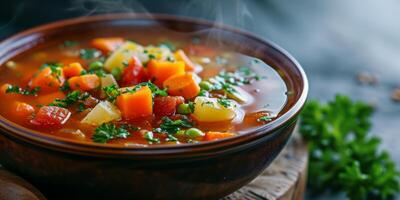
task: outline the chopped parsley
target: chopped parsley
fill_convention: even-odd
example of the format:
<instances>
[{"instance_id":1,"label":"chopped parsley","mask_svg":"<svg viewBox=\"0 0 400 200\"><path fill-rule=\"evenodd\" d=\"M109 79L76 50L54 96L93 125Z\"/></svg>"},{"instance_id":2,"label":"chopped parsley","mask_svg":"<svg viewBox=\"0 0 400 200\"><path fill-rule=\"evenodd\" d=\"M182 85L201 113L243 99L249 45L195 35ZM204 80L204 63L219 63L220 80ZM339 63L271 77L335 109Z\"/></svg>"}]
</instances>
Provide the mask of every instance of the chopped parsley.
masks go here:
<instances>
[{"instance_id":1,"label":"chopped parsley","mask_svg":"<svg viewBox=\"0 0 400 200\"><path fill-rule=\"evenodd\" d=\"M150 82L143 82L138 84L133 88L126 91L130 93L131 93L135 92L141 88L141 87L145 86L149 87L149 88L152 92L153 96L159 95L160 96L168 96L167 89L162 89L164 90L159 89L156 85Z\"/></svg>"},{"instance_id":2,"label":"chopped parsley","mask_svg":"<svg viewBox=\"0 0 400 200\"><path fill-rule=\"evenodd\" d=\"M222 99L217 99L217 102L221 105L226 108L232 107L232 101L228 99L224 98L220 98Z\"/></svg>"},{"instance_id":3,"label":"chopped parsley","mask_svg":"<svg viewBox=\"0 0 400 200\"><path fill-rule=\"evenodd\" d=\"M28 88L24 89L18 86L14 85L8 85L7 90L6 88L6 93L13 93L25 95L31 95L35 96L40 91L40 87L35 87L34 89L30 89Z\"/></svg>"},{"instance_id":4,"label":"chopped parsley","mask_svg":"<svg viewBox=\"0 0 400 200\"><path fill-rule=\"evenodd\" d=\"M160 139L159 138L155 138L153 132L149 131L148 131L144 134L144 138L148 141L149 144L158 143L160 143Z\"/></svg>"},{"instance_id":5,"label":"chopped parsley","mask_svg":"<svg viewBox=\"0 0 400 200\"><path fill-rule=\"evenodd\" d=\"M188 119L184 118L176 120L173 120L167 117L163 117L162 120L162 122L159 128L156 128L152 131L159 133L175 134L176 133L184 128L191 128L193 125Z\"/></svg>"},{"instance_id":6,"label":"chopped parsley","mask_svg":"<svg viewBox=\"0 0 400 200\"><path fill-rule=\"evenodd\" d=\"M90 94L86 92L82 93L78 91L74 91L72 92L67 94L66 98L62 99L56 99L50 104L48 105L52 106L56 106L66 108L78 102L84 101L86 99L90 96Z\"/></svg>"},{"instance_id":7,"label":"chopped parsley","mask_svg":"<svg viewBox=\"0 0 400 200\"><path fill-rule=\"evenodd\" d=\"M62 73L62 66L64 66L60 63L47 63L43 64L40 68L40 70L42 70L48 67L49 69L50 67L51 73L52 75L57 77L59 79L61 77Z\"/></svg>"},{"instance_id":8,"label":"chopped parsley","mask_svg":"<svg viewBox=\"0 0 400 200\"><path fill-rule=\"evenodd\" d=\"M113 85L107 86L102 88L105 93L106 96L109 101L114 102L115 100L121 93L118 89L116 85L115 84L111 84Z\"/></svg>"},{"instance_id":9,"label":"chopped parsley","mask_svg":"<svg viewBox=\"0 0 400 200\"><path fill-rule=\"evenodd\" d=\"M62 47L73 47L79 45L79 42L75 41L67 40L66 41L65 40L61 46Z\"/></svg>"},{"instance_id":10,"label":"chopped parsley","mask_svg":"<svg viewBox=\"0 0 400 200\"><path fill-rule=\"evenodd\" d=\"M274 116L266 115L264 116L262 116L257 119L258 122L266 122L273 121L271 120L275 117Z\"/></svg>"},{"instance_id":11,"label":"chopped parsley","mask_svg":"<svg viewBox=\"0 0 400 200\"><path fill-rule=\"evenodd\" d=\"M163 46L171 50L171 51L175 51L176 49L175 45L168 41L166 41L159 44L160 48L161 47Z\"/></svg>"},{"instance_id":12,"label":"chopped parsley","mask_svg":"<svg viewBox=\"0 0 400 200\"><path fill-rule=\"evenodd\" d=\"M103 123L103 124L96 128L95 131L95 132L92 137L92 140L97 143L106 143L110 140L117 138L126 138L131 134L126 129L122 127L118 127L114 124L110 123Z\"/></svg>"},{"instance_id":13,"label":"chopped parsley","mask_svg":"<svg viewBox=\"0 0 400 200\"><path fill-rule=\"evenodd\" d=\"M101 54L98 50L94 49L81 49L79 52L81 58L84 59L91 59L99 57Z\"/></svg>"}]
</instances>

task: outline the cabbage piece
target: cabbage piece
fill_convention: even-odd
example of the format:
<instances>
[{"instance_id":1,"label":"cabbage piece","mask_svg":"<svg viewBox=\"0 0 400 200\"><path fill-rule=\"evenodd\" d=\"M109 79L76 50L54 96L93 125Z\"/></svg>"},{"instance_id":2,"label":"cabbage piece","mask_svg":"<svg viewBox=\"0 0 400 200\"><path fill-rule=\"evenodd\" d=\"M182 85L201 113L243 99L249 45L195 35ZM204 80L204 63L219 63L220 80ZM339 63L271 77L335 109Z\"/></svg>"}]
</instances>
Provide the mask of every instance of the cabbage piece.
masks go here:
<instances>
[{"instance_id":1,"label":"cabbage piece","mask_svg":"<svg viewBox=\"0 0 400 200\"><path fill-rule=\"evenodd\" d=\"M80 122L83 123L90 124L96 126L98 126L104 123L110 122L111 121L118 120L121 118L121 114L119 110L116 106L111 103L107 101L103 101L99 103L86 115L86 117Z\"/></svg>"}]
</instances>

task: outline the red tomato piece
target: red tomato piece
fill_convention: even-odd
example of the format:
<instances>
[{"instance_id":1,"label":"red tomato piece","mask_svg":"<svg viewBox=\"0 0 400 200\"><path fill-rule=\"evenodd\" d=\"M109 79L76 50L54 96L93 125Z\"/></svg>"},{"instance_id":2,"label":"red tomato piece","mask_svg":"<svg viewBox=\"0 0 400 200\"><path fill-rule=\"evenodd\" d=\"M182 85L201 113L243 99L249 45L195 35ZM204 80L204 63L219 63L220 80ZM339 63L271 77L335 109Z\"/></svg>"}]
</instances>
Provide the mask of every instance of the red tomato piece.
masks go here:
<instances>
[{"instance_id":1,"label":"red tomato piece","mask_svg":"<svg viewBox=\"0 0 400 200\"><path fill-rule=\"evenodd\" d=\"M123 88L124 87L135 85L139 83L144 82L148 80L147 77L146 73L143 67L141 61L136 57L134 55L129 63L128 67L125 68L122 74L121 81L120 79L120 84Z\"/></svg>"},{"instance_id":2,"label":"red tomato piece","mask_svg":"<svg viewBox=\"0 0 400 200\"><path fill-rule=\"evenodd\" d=\"M66 123L69 118L70 118L71 114L71 113L68 109L55 106L42 106L36 114L35 118L31 120L31 124L45 127L54 126L60 126Z\"/></svg>"},{"instance_id":3,"label":"red tomato piece","mask_svg":"<svg viewBox=\"0 0 400 200\"><path fill-rule=\"evenodd\" d=\"M175 114L176 110L176 107L180 104L184 103L184 98L180 96L169 96L161 97L163 96L158 96L154 98L154 110L153 112L158 116L169 116Z\"/></svg>"}]
</instances>

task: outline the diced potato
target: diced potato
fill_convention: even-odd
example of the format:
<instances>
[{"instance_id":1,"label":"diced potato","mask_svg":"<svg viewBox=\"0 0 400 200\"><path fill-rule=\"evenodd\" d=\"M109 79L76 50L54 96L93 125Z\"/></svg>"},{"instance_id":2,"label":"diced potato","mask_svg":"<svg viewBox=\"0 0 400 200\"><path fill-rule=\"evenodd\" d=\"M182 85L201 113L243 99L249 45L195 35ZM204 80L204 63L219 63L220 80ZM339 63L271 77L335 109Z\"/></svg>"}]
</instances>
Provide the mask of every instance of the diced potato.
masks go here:
<instances>
[{"instance_id":1,"label":"diced potato","mask_svg":"<svg viewBox=\"0 0 400 200\"><path fill-rule=\"evenodd\" d=\"M103 88L108 86L115 85L118 89L118 84L113 75L111 74L107 74L103 77L101 77L101 88ZM103 90L101 92L101 97L104 98L105 96L105 94Z\"/></svg>"},{"instance_id":2,"label":"diced potato","mask_svg":"<svg viewBox=\"0 0 400 200\"><path fill-rule=\"evenodd\" d=\"M193 115L198 121L205 122L209 122L228 121L234 119L236 115L235 108L235 106L224 107L218 103L218 99L216 98L200 97L196 97L195 101L195 105Z\"/></svg>"},{"instance_id":3,"label":"diced potato","mask_svg":"<svg viewBox=\"0 0 400 200\"><path fill-rule=\"evenodd\" d=\"M232 99L242 104L249 104L253 101L253 97L246 91L241 88L236 86L232 86L235 91L231 93L229 92L226 93L227 97Z\"/></svg>"},{"instance_id":4,"label":"diced potato","mask_svg":"<svg viewBox=\"0 0 400 200\"><path fill-rule=\"evenodd\" d=\"M107 101L103 101L99 103L86 115L86 117L80 122L83 123L90 124L96 126L112 121L117 120L121 118L121 114L119 110L116 106L111 103Z\"/></svg>"},{"instance_id":5,"label":"diced potato","mask_svg":"<svg viewBox=\"0 0 400 200\"><path fill-rule=\"evenodd\" d=\"M146 54L145 55L143 58L138 58L143 62L147 62L149 59L149 55L153 55L154 56L156 60L163 60L163 61L173 58L171 59L175 59L174 55L173 54L170 50L170 49L164 46L154 46L150 45L150 46L145 47Z\"/></svg>"},{"instance_id":6,"label":"diced potato","mask_svg":"<svg viewBox=\"0 0 400 200\"><path fill-rule=\"evenodd\" d=\"M129 62L133 55L135 55L139 57L144 57L139 55L143 54L144 48L140 45L133 42L127 41L119 48L114 52L111 55L106 61L104 67L104 68L110 72L111 72L111 70L115 68L119 68L122 70L124 66L124 63L129 63Z\"/></svg>"}]
</instances>

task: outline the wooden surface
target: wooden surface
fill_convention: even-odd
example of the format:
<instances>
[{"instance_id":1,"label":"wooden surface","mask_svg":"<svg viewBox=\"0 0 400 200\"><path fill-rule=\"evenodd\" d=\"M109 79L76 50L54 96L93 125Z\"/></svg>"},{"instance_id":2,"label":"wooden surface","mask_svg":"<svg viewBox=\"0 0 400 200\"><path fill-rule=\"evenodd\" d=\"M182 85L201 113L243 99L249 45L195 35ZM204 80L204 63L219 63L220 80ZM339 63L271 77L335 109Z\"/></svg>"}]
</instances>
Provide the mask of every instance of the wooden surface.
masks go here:
<instances>
[{"instance_id":1,"label":"wooden surface","mask_svg":"<svg viewBox=\"0 0 400 200\"><path fill-rule=\"evenodd\" d=\"M307 147L303 140L300 138L299 134L294 134L294 136L289 143L274 162L258 177L250 183L234 193L222 199L225 200L299 200L303 200L305 192L307 173L308 154Z\"/></svg>"},{"instance_id":2,"label":"wooden surface","mask_svg":"<svg viewBox=\"0 0 400 200\"><path fill-rule=\"evenodd\" d=\"M296 133L289 143L274 162L258 177L250 183L234 193L222 199L225 200L241 200L245 199L250 200L302 200L303 198L306 184L306 173L308 157L307 148L305 144ZM22 179L12 174L0 167L0 200L40 200L45 199L41 193L31 185Z\"/></svg>"}]
</instances>

